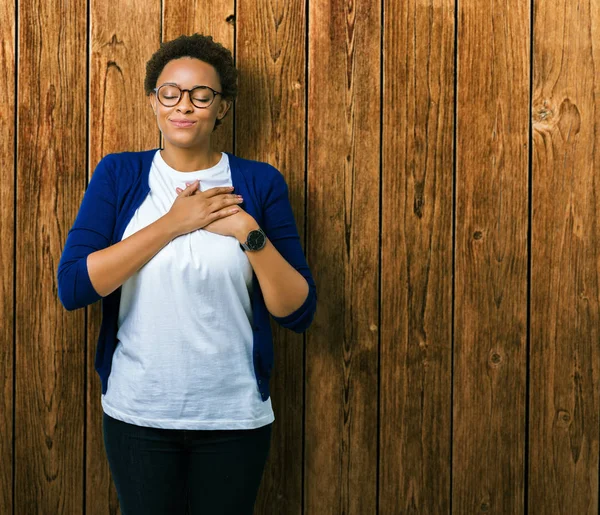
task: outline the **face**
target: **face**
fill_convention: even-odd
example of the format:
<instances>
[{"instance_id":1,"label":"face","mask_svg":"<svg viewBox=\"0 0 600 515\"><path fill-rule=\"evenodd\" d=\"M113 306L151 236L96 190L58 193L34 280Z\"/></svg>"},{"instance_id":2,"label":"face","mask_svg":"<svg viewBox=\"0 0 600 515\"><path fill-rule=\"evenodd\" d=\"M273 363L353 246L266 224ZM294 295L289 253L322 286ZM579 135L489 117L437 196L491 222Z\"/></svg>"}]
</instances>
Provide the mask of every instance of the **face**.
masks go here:
<instances>
[{"instance_id":1,"label":"face","mask_svg":"<svg viewBox=\"0 0 600 515\"><path fill-rule=\"evenodd\" d=\"M159 102L156 96L156 91L149 95L149 100L157 119L158 126L163 135L165 143L184 148L189 148L205 145L210 138L217 118L221 119L226 113L230 106L230 101L224 100L221 95L216 95L211 105L205 108L196 107L191 101L188 92L184 92L178 104L172 107L166 107ZM199 85L207 86L217 91L221 92L221 85L217 71L213 66L196 58L184 57L167 62L157 81L156 88L166 83L172 83L183 89L191 89ZM178 126L174 120L184 120L194 122L189 126Z\"/></svg>"}]
</instances>

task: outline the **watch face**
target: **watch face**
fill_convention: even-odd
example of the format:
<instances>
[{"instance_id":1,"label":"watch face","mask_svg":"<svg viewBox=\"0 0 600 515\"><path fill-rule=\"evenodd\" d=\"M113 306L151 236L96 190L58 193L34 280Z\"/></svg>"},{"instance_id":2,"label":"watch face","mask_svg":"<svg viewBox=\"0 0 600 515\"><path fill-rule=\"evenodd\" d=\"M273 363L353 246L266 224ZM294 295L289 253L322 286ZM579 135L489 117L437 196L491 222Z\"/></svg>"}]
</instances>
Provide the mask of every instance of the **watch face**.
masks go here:
<instances>
[{"instance_id":1,"label":"watch face","mask_svg":"<svg viewBox=\"0 0 600 515\"><path fill-rule=\"evenodd\" d=\"M254 230L249 233L247 240L247 244L250 250L257 250L261 249L264 245L266 241L265 236L263 232L259 230Z\"/></svg>"}]
</instances>

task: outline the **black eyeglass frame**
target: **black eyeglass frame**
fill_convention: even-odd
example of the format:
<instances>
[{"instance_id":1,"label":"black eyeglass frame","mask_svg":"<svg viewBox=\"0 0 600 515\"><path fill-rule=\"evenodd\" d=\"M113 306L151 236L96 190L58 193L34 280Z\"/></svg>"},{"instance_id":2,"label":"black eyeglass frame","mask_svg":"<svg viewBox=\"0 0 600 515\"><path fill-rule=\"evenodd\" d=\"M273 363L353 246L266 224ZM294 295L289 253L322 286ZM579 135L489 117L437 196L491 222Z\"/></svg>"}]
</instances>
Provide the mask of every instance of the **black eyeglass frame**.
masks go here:
<instances>
[{"instance_id":1,"label":"black eyeglass frame","mask_svg":"<svg viewBox=\"0 0 600 515\"><path fill-rule=\"evenodd\" d=\"M177 106L182 99L185 92L188 92L188 94L190 101L196 108L203 109L210 107L214 102L217 95L222 95L222 93L217 91L212 88L203 85L197 86L191 89L183 89L176 85L166 83L157 88L154 88L153 91L155 93L156 97L161 104L166 107L173 107ZM179 98L175 104L171 105L165 105L161 100L158 91L165 86L176 87L180 92ZM195 104L191 92L197 89L208 89L212 91L214 95L212 100L210 104L206 106L199 106Z\"/></svg>"}]
</instances>

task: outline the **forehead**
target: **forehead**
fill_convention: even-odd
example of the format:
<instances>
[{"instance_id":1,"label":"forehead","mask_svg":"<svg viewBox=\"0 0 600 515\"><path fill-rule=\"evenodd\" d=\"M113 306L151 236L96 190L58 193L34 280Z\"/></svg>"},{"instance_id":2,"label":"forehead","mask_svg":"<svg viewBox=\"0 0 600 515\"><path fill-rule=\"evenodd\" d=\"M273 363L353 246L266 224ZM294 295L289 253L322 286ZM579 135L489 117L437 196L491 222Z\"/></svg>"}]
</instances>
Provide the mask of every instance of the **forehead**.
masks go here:
<instances>
[{"instance_id":1,"label":"forehead","mask_svg":"<svg viewBox=\"0 0 600 515\"><path fill-rule=\"evenodd\" d=\"M160 85L166 82L174 83L184 88L190 88L199 85L206 85L216 89L220 88L220 83L218 75L214 66L195 58L187 57L175 59L168 62L163 69L156 84Z\"/></svg>"}]
</instances>

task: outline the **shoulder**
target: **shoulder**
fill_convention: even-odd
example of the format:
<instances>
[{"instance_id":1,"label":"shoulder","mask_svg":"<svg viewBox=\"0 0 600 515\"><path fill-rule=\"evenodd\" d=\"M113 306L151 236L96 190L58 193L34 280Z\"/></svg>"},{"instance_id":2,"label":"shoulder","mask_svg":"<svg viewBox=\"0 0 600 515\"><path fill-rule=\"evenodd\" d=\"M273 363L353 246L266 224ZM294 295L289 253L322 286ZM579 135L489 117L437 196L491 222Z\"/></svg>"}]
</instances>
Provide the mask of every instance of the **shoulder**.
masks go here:
<instances>
[{"instance_id":1,"label":"shoulder","mask_svg":"<svg viewBox=\"0 0 600 515\"><path fill-rule=\"evenodd\" d=\"M98 164L94 173L98 171L105 173L111 176L112 180L118 183L134 180L142 174L146 168L149 168L157 149L140 151L127 151L111 153L104 155Z\"/></svg>"},{"instance_id":2,"label":"shoulder","mask_svg":"<svg viewBox=\"0 0 600 515\"><path fill-rule=\"evenodd\" d=\"M255 176L272 179L278 176L284 177L279 170L274 166L267 162L243 158L230 153L228 153L229 158L235 161L236 164L243 170L246 175Z\"/></svg>"},{"instance_id":3,"label":"shoulder","mask_svg":"<svg viewBox=\"0 0 600 515\"><path fill-rule=\"evenodd\" d=\"M123 167L138 163L139 165L152 160L157 149L149 149L151 150L137 151L127 151L111 153L104 155L100 162L105 162L114 167Z\"/></svg>"},{"instance_id":4,"label":"shoulder","mask_svg":"<svg viewBox=\"0 0 600 515\"><path fill-rule=\"evenodd\" d=\"M284 176L281 171L271 164L266 162L244 158L228 153L229 157L242 172L246 178L253 186L256 192L263 198L271 193L275 190L287 190L287 185Z\"/></svg>"}]
</instances>

